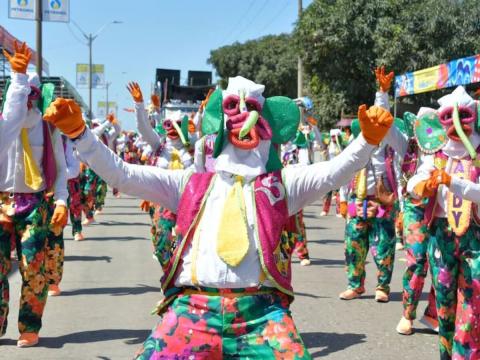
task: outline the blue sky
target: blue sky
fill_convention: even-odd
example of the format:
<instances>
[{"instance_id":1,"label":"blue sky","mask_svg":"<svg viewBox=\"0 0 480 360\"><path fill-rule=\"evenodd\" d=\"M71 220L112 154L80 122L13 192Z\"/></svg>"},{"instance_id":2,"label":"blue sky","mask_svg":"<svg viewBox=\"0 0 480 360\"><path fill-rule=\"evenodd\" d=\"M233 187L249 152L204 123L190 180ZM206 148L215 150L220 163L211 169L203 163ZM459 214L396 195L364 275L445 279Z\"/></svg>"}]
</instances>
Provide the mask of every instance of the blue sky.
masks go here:
<instances>
[{"instance_id":1,"label":"blue sky","mask_svg":"<svg viewBox=\"0 0 480 360\"><path fill-rule=\"evenodd\" d=\"M103 24L116 20L123 21L123 24L109 25L93 43L93 63L105 64L107 82L112 82L109 98L119 104L119 117L124 127L131 130L134 126L133 115L120 110L126 107L131 107L132 103L125 86L128 81L134 80L139 82L146 98L148 98L157 67L178 69L182 70L182 81L186 78L188 70L213 70L206 62L211 50L236 41L241 42L269 34L275 34L292 31L297 15L297 0L247 0L243 1L221 0L71 0L70 8L71 18L87 33L95 33ZM43 22L43 38L44 58L49 62L51 75L62 75L75 86L75 63L88 63L88 47L77 40L83 38L73 24ZM31 21L8 19L7 1L2 1L0 12L0 24L19 39L27 41L31 47L35 48L35 23ZM97 89L93 91L93 108L95 113L97 101L105 100L105 90ZM86 90L78 90L87 103L88 95ZM313 0L304 0L304 7L308 6Z\"/></svg>"}]
</instances>

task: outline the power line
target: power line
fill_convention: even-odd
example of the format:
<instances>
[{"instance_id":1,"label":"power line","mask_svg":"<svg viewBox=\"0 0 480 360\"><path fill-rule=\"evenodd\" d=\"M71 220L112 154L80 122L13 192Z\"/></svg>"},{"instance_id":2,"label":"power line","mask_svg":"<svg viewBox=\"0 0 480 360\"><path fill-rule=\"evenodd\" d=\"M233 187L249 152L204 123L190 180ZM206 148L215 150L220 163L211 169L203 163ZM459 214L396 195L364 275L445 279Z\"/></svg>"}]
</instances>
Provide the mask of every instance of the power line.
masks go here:
<instances>
[{"instance_id":1,"label":"power line","mask_svg":"<svg viewBox=\"0 0 480 360\"><path fill-rule=\"evenodd\" d=\"M251 0L251 1L246 11L243 15L239 17L239 19L236 24L232 27L231 31L225 36L221 42L222 44L231 37L243 20L247 18L247 16L253 7L254 3L255 5L255 0Z\"/></svg>"},{"instance_id":2,"label":"power line","mask_svg":"<svg viewBox=\"0 0 480 360\"><path fill-rule=\"evenodd\" d=\"M290 0L288 0L284 3L286 4L273 16L269 22L267 22L267 25L263 27L260 31L260 33L262 32L271 26L274 21L286 10L290 2Z\"/></svg>"},{"instance_id":3,"label":"power line","mask_svg":"<svg viewBox=\"0 0 480 360\"><path fill-rule=\"evenodd\" d=\"M246 27L245 27L238 33L237 38L238 38L255 22L262 13L270 1L271 0L266 0L263 4L261 8L257 11L255 16L253 18L247 25Z\"/></svg>"}]
</instances>

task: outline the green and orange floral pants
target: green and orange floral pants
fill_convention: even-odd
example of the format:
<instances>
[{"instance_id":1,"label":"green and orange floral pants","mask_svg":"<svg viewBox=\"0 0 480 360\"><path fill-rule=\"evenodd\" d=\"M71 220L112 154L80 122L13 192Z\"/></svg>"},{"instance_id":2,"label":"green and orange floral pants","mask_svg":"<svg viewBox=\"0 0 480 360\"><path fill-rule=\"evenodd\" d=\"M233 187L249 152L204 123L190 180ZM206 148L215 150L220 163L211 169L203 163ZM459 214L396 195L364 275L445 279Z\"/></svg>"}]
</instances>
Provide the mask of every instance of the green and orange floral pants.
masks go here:
<instances>
[{"instance_id":1,"label":"green and orange floral pants","mask_svg":"<svg viewBox=\"0 0 480 360\"><path fill-rule=\"evenodd\" d=\"M369 248L370 249L377 268L377 284L376 289L389 293L393 269L395 252L395 229L394 222L390 217L386 218L377 218L375 217L366 219L356 216L348 219L346 224L345 245L345 251L346 269L348 281L348 288L356 291L360 293L364 293L364 285L366 273L365 268L365 263Z\"/></svg>"},{"instance_id":2,"label":"green and orange floral pants","mask_svg":"<svg viewBox=\"0 0 480 360\"><path fill-rule=\"evenodd\" d=\"M193 359L213 360L241 358L246 359L312 359L295 326L289 310L289 300L287 296L272 289L263 293L248 294L248 289L240 289L222 290L232 292L229 294L221 293L216 289L203 289L205 293L191 293L187 291L177 297L169 307L162 320L154 330L138 352L136 359Z\"/></svg>"},{"instance_id":3,"label":"green and orange floral pants","mask_svg":"<svg viewBox=\"0 0 480 360\"><path fill-rule=\"evenodd\" d=\"M32 194L29 199L33 205L26 212L19 214L13 214L11 207L12 200L3 192L0 196L1 200L0 211L0 335L5 334L7 327L10 295L8 277L11 270L11 251L15 249L19 260L19 268L22 279L18 323L19 333L29 332L38 333L42 325L42 317L47 298L47 284L45 272L45 252L51 214L51 208L43 193Z\"/></svg>"},{"instance_id":4,"label":"green and orange floral pants","mask_svg":"<svg viewBox=\"0 0 480 360\"><path fill-rule=\"evenodd\" d=\"M445 360L469 360L480 359L480 226L471 223L466 233L462 236L457 236L449 226L447 219L438 217L432 224L428 249L428 253L433 282L435 288L439 327L440 359Z\"/></svg>"}]
</instances>

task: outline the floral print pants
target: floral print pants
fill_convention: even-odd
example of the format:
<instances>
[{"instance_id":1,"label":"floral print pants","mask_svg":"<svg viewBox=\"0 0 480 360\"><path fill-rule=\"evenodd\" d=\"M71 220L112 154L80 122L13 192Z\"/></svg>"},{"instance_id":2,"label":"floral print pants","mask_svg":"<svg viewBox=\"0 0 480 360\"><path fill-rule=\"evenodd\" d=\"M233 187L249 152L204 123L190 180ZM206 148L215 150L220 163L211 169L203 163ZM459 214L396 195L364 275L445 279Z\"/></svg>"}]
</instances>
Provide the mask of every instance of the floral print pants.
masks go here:
<instances>
[{"instance_id":1,"label":"floral print pants","mask_svg":"<svg viewBox=\"0 0 480 360\"><path fill-rule=\"evenodd\" d=\"M467 360L480 359L480 227L472 223L467 231L463 236L459 237L449 227L447 219L443 218L437 218L432 225L428 253L432 276L436 294L436 300L439 324L440 359Z\"/></svg>"},{"instance_id":2,"label":"floral print pants","mask_svg":"<svg viewBox=\"0 0 480 360\"><path fill-rule=\"evenodd\" d=\"M312 359L299 335L289 311L289 300L287 296L274 290L265 293L249 294L216 294L213 288L211 293L199 294L191 294L185 293L177 297L170 306L160 322L138 352L136 359L202 359L207 360L234 359ZM241 292L245 289L232 289L231 292Z\"/></svg>"},{"instance_id":3,"label":"floral print pants","mask_svg":"<svg viewBox=\"0 0 480 360\"><path fill-rule=\"evenodd\" d=\"M87 168L80 176L81 192L82 190L81 197L83 210L87 219L92 219L94 216L96 195L97 177L95 173L91 169Z\"/></svg>"},{"instance_id":4,"label":"floral print pants","mask_svg":"<svg viewBox=\"0 0 480 360\"><path fill-rule=\"evenodd\" d=\"M416 311L419 303L428 269L427 253L428 247L428 229L424 219L424 204L407 199L404 204L403 229L403 234L405 241L405 248L407 263L407 267L403 276L403 316L407 319L412 320L416 319ZM435 302L435 294L433 289L431 289L429 299L429 305L426 309L425 314L436 319Z\"/></svg>"},{"instance_id":5,"label":"floral print pants","mask_svg":"<svg viewBox=\"0 0 480 360\"><path fill-rule=\"evenodd\" d=\"M299 211L294 217L296 231L288 233L290 237L291 236L295 245L294 249L296 254L300 260L309 259L309 253L307 245L306 227L303 218L303 211Z\"/></svg>"},{"instance_id":6,"label":"floral print pants","mask_svg":"<svg viewBox=\"0 0 480 360\"><path fill-rule=\"evenodd\" d=\"M33 194L36 204L27 212L20 214L10 215L8 208L10 204L10 200L2 196L2 203L0 207L0 327L1 336L6 332L9 307L9 288L8 275L11 270L11 259L10 254L12 250L16 249L19 260L19 268L22 279L18 323L19 333L29 332L38 333L42 325L42 317L47 298L47 285L45 273L45 250L51 215L50 208L42 193Z\"/></svg>"},{"instance_id":7,"label":"floral print pants","mask_svg":"<svg viewBox=\"0 0 480 360\"><path fill-rule=\"evenodd\" d=\"M389 293L390 289L390 284L393 270L395 251L395 232L393 219L387 218L371 218L365 219L355 216L347 220L345 240L345 249L346 269L348 281L348 288L363 293L366 273L364 268L369 247L377 267L377 285L376 289Z\"/></svg>"},{"instance_id":8,"label":"floral print pants","mask_svg":"<svg viewBox=\"0 0 480 360\"><path fill-rule=\"evenodd\" d=\"M68 180L67 186L69 195L68 200L68 204L69 214L72 230L72 235L82 232L82 211L83 207L82 202L82 194L80 177L76 177Z\"/></svg>"},{"instance_id":9,"label":"floral print pants","mask_svg":"<svg viewBox=\"0 0 480 360\"><path fill-rule=\"evenodd\" d=\"M165 268L169 262L174 250L175 243L173 233L176 222L176 215L170 211L156 204L153 204L150 209L150 214L152 218L151 236L154 254L163 268Z\"/></svg>"}]
</instances>

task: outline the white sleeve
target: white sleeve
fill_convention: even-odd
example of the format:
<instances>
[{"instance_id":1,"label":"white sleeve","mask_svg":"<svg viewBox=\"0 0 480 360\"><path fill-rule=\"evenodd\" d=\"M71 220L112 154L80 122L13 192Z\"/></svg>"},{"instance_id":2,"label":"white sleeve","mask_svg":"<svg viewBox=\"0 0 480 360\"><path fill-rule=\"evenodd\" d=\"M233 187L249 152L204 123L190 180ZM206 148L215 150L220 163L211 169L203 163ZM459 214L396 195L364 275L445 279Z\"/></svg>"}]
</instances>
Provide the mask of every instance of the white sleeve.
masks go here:
<instances>
[{"instance_id":1,"label":"white sleeve","mask_svg":"<svg viewBox=\"0 0 480 360\"><path fill-rule=\"evenodd\" d=\"M433 155L422 155L420 159L420 163L415 175L411 177L407 184L407 191L413 198L418 199L418 197L414 191L415 187L422 181L425 181L429 179L431 174L435 169L435 162L434 164L435 156Z\"/></svg>"},{"instance_id":2,"label":"white sleeve","mask_svg":"<svg viewBox=\"0 0 480 360\"><path fill-rule=\"evenodd\" d=\"M143 102L139 103L135 103L135 109L137 125L138 130L143 139L156 151L161 144L161 139L160 135L155 132L151 126L149 122L145 108Z\"/></svg>"},{"instance_id":3,"label":"white sleeve","mask_svg":"<svg viewBox=\"0 0 480 360\"><path fill-rule=\"evenodd\" d=\"M374 105L381 107L389 111L390 111L390 107L388 97L388 93L383 92L381 91L377 91L375 97Z\"/></svg>"},{"instance_id":4,"label":"white sleeve","mask_svg":"<svg viewBox=\"0 0 480 360\"><path fill-rule=\"evenodd\" d=\"M480 205L480 184L475 183L469 180L461 179L457 177L452 176L450 187L450 191L457 195L462 197L462 198L473 202Z\"/></svg>"},{"instance_id":5,"label":"white sleeve","mask_svg":"<svg viewBox=\"0 0 480 360\"><path fill-rule=\"evenodd\" d=\"M332 160L313 164L308 166L296 167L287 167L282 170L283 177L288 199L289 214L293 215L306 206L321 198L326 193L348 183L353 177L356 172L365 167L376 147L367 143L361 133L344 151Z\"/></svg>"},{"instance_id":6,"label":"white sleeve","mask_svg":"<svg viewBox=\"0 0 480 360\"><path fill-rule=\"evenodd\" d=\"M205 163L205 144L206 138L202 137L195 143L194 160L194 168L196 173L201 173L206 172Z\"/></svg>"},{"instance_id":7,"label":"white sleeve","mask_svg":"<svg viewBox=\"0 0 480 360\"><path fill-rule=\"evenodd\" d=\"M94 135L98 137L102 136L107 129L108 128L110 127L111 123L107 121L104 121L103 123L91 130Z\"/></svg>"},{"instance_id":8,"label":"white sleeve","mask_svg":"<svg viewBox=\"0 0 480 360\"><path fill-rule=\"evenodd\" d=\"M19 135L24 121L27 115L27 104L28 96L30 92L30 88L28 84L28 76L24 74L12 72L11 77L11 83L7 92L3 112L0 117L3 115L3 120L0 120L0 158L5 159L7 150L15 139L17 139Z\"/></svg>"},{"instance_id":9,"label":"white sleeve","mask_svg":"<svg viewBox=\"0 0 480 360\"><path fill-rule=\"evenodd\" d=\"M180 198L183 181L187 179L190 173L182 170L165 170L157 167L131 164L126 163L117 156L94 136L88 128L81 137L75 141L76 148L89 167L90 167L111 186L117 188L123 193L157 203L169 209L173 212L176 212Z\"/></svg>"},{"instance_id":10,"label":"white sleeve","mask_svg":"<svg viewBox=\"0 0 480 360\"><path fill-rule=\"evenodd\" d=\"M382 142L383 143L387 144L392 147L397 154L403 159L407 151L408 147L408 137L397 129L395 125L392 126L385 137Z\"/></svg>"},{"instance_id":11,"label":"white sleeve","mask_svg":"<svg viewBox=\"0 0 480 360\"><path fill-rule=\"evenodd\" d=\"M66 165L67 179L72 179L78 177L78 176L80 172L80 163L79 159L75 156L74 155L73 144L71 140L67 138L65 145L65 157Z\"/></svg>"},{"instance_id":12,"label":"white sleeve","mask_svg":"<svg viewBox=\"0 0 480 360\"><path fill-rule=\"evenodd\" d=\"M66 205L68 196L67 183L67 169L65 155L62 138L59 130L55 129L52 133L52 137L53 149L55 155L55 159L57 174L54 186L54 197L56 205Z\"/></svg>"}]
</instances>

